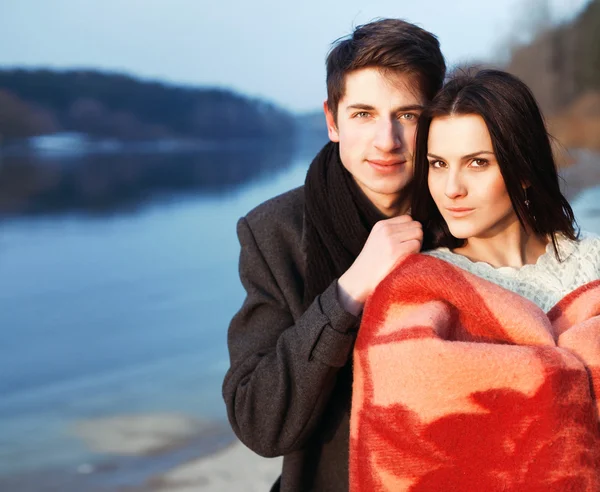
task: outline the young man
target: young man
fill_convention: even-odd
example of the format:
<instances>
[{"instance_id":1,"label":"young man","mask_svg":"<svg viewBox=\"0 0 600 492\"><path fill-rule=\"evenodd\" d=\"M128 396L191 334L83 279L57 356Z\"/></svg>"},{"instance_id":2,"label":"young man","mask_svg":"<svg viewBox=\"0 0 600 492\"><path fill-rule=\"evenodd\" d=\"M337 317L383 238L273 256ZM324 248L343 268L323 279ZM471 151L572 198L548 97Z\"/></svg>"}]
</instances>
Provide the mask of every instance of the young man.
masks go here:
<instances>
[{"instance_id":1,"label":"young man","mask_svg":"<svg viewBox=\"0 0 600 492\"><path fill-rule=\"evenodd\" d=\"M400 259L421 249L422 227L408 216L414 140L417 120L424 104L441 88L445 73L445 63L435 36L402 20L385 19L358 27L349 38L338 42L327 57L327 99L324 106L330 141L310 165L304 186L267 201L239 220L237 232L241 245L240 276L247 293L245 302L230 324L228 339L231 363L222 388L231 424L238 437L251 449L266 457L284 455L282 476L271 490L287 492L306 491L330 492L348 491L349 412L351 395L351 355L363 302Z\"/></svg>"}]
</instances>

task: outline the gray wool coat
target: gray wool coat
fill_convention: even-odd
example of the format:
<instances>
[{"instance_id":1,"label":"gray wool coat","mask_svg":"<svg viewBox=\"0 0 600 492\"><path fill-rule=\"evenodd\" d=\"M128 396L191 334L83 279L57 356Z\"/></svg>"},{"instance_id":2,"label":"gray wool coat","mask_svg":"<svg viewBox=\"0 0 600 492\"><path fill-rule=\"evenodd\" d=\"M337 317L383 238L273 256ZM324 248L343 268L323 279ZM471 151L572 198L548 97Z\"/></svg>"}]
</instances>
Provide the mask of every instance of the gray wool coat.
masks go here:
<instances>
[{"instance_id":1,"label":"gray wool coat","mask_svg":"<svg viewBox=\"0 0 600 492\"><path fill-rule=\"evenodd\" d=\"M282 475L272 490L286 492L347 492L348 486L349 414L352 382L351 355L359 320L341 308L336 295L336 280L304 311L302 304L305 264L302 250L303 234L304 188L300 187L265 202L239 220L237 230L241 248L239 268L241 280L247 294L245 301L231 322L228 333L230 367L223 382L223 394L232 428L242 442L257 453L266 457L284 456Z\"/></svg>"}]
</instances>

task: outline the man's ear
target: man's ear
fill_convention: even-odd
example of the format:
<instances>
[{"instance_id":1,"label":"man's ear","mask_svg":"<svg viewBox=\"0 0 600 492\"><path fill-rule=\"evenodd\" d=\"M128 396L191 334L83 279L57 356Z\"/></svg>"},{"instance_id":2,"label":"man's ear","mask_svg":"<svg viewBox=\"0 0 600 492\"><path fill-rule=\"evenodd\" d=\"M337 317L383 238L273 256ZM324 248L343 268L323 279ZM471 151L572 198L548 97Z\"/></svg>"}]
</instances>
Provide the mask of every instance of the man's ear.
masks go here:
<instances>
[{"instance_id":1,"label":"man's ear","mask_svg":"<svg viewBox=\"0 0 600 492\"><path fill-rule=\"evenodd\" d=\"M329 108L327 101L324 101L323 106L324 111L325 115L329 139L333 142L339 142L339 135L336 122L333 114Z\"/></svg>"}]
</instances>

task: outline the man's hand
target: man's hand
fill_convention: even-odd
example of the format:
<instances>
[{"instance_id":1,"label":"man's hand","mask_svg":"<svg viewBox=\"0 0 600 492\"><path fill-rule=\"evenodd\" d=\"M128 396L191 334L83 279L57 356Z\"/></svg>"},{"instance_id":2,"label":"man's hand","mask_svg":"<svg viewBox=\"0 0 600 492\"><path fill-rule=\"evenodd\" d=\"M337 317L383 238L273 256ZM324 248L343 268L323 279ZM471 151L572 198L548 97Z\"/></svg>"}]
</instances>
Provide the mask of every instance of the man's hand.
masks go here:
<instances>
[{"instance_id":1,"label":"man's hand","mask_svg":"<svg viewBox=\"0 0 600 492\"><path fill-rule=\"evenodd\" d=\"M361 252L352 265L338 280L338 299L346 311L355 315L360 313L367 298L374 290L382 279L389 274L398 263L409 255L420 251L423 238L422 226L408 215L383 220L375 224Z\"/></svg>"}]
</instances>

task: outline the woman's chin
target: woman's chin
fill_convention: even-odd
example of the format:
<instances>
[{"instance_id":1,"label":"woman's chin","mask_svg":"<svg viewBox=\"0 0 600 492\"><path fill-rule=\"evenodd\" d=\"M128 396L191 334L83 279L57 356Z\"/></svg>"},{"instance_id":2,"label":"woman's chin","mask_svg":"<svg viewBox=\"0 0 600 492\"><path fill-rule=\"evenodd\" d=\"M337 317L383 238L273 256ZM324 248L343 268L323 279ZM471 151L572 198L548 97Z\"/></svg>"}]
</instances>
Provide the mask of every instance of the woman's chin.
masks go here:
<instances>
[{"instance_id":1,"label":"woman's chin","mask_svg":"<svg viewBox=\"0 0 600 492\"><path fill-rule=\"evenodd\" d=\"M476 232L473 228L469 227L465 227L455 226L453 227L449 225L449 229L452 236L458 239L467 239L474 236Z\"/></svg>"}]
</instances>

